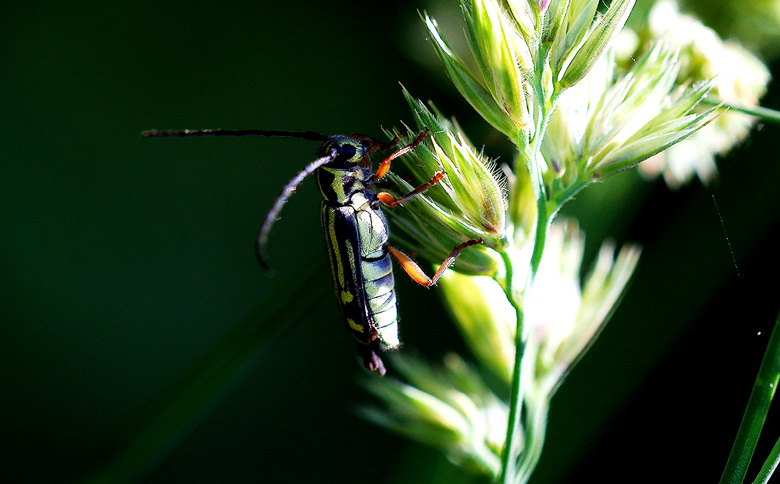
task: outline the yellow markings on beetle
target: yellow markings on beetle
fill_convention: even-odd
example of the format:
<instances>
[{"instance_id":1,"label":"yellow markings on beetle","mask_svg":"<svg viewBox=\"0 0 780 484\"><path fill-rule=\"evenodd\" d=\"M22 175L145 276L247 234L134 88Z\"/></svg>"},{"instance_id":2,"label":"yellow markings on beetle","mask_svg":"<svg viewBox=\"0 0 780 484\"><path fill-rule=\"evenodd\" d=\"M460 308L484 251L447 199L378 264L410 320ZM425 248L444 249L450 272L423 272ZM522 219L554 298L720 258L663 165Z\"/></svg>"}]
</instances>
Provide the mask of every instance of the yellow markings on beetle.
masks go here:
<instances>
[{"instance_id":1,"label":"yellow markings on beetle","mask_svg":"<svg viewBox=\"0 0 780 484\"><path fill-rule=\"evenodd\" d=\"M344 269L344 265L338 245L338 241L335 226L335 216L331 215L328 219L328 235L331 240L332 251L335 257L336 275L339 287L342 288L340 292L340 297L343 304L351 303L355 299L355 295L348 291L343 289L346 285ZM347 245L347 251L350 258L354 255L351 246ZM354 321L349 325L354 328Z\"/></svg>"},{"instance_id":2,"label":"yellow markings on beetle","mask_svg":"<svg viewBox=\"0 0 780 484\"><path fill-rule=\"evenodd\" d=\"M360 324L355 322L354 320L350 318L346 318L347 323L351 330L361 333L365 332L364 331L364 326Z\"/></svg>"},{"instance_id":3,"label":"yellow markings on beetle","mask_svg":"<svg viewBox=\"0 0 780 484\"><path fill-rule=\"evenodd\" d=\"M328 234L331 240L331 247L333 247L333 251L336 261L336 276L340 287L344 287L346 284L345 280L343 263L340 252L338 249L338 240L335 228L335 217L331 215L328 219Z\"/></svg>"}]
</instances>

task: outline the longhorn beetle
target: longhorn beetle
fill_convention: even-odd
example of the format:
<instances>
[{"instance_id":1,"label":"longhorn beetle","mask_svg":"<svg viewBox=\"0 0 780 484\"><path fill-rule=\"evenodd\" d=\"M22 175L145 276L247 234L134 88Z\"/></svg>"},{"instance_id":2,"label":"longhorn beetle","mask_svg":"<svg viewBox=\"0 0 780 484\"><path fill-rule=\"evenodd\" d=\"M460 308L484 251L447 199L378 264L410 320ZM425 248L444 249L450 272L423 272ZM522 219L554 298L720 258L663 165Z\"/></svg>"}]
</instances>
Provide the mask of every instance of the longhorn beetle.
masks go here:
<instances>
[{"instance_id":1,"label":"longhorn beetle","mask_svg":"<svg viewBox=\"0 0 780 484\"><path fill-rule=\"evenodd\" d=\"M236 136L258 136L296 138L322 142L318 158L310 163L283 188L266 217L256 238L256 251L259 262L267 268L265 248L270 232L284 205L305 178L315 172L322 196L321 221L325 234L337 300L348 328L357 342L358 355L362 357L365 367L384 376L386 370L378 353L380 348L391 349L399 346L398 321L391 257L395 258L412 279L426 287L434 285L463 249L483 241L467 240L453 249L431 279L407 255L388 245L389 234L386 220L380 209L380 204L393 207L431 187L444 177L442 170L431 179L398 199L386 192L376 193L372 186L389 172L391 161L421 145L429 130L423 130L413 142L394 151L379 164L377 171L372 173L369 155L379 151L388 151L400 142L400 134L387 144L366 135L328 136L309 131L303 132L205 129L197 130L143 131L144 138L171 137Z\"/></svg>"}]
</instances>

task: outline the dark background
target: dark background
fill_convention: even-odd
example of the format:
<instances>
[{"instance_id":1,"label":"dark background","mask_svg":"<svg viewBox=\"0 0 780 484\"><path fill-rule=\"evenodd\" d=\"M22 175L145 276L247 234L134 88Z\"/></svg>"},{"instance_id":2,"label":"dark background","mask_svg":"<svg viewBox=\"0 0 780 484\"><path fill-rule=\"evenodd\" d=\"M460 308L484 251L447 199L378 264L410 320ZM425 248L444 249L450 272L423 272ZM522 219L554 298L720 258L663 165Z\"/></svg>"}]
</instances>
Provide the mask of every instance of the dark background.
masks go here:
<instances>
[{"instance_id":1,"label":"dark background","mask_svg":"<svg viewBox=\"0 0 780 484\"><path fill-rule=\"evenodd\" d=\"M318 220L319 194L309 180L287 206L268 246L273 270L264 273L253 258L253 236L281 187L312 158L316 146L303 141L270 139L142 140L140 130L152 128L264 128L381 135L380 129L410 120L398 83L456 117L488 154L508 159L511 148L474 115L441 74L417 17L418 3L331 2L197 2L4 4L0 9L0 295L0 436L0 471L3 482L76 482L104 468L166 402L178 402L169 420L195 412L182 431L161 432L162 453L141 453L140 474L117 471L125 480L149 482L449 482L467 479L434 450L400 439L359 419L353 410L368 398L355 382L360 372L332 296ZM778 128L768 124L720 164L721 180L709 189L696 182L675 193L630 171L585 191L567 210L579 218L592 254L603 237L640 243L645 249L632 287L605 332L554 398L547 444L534 482L624 482L638 473L649 480L714 482L721 474L778 307ZM404 342L434 359L461 345L435 295L398 276ZM763 104L780 107L774 87ZM268 328L253 332L253 321L270 319ZM771 440L757 450L761 460L769 451ZM453 39L461 29L447 29Z\"/></svg>"}]
</instances>

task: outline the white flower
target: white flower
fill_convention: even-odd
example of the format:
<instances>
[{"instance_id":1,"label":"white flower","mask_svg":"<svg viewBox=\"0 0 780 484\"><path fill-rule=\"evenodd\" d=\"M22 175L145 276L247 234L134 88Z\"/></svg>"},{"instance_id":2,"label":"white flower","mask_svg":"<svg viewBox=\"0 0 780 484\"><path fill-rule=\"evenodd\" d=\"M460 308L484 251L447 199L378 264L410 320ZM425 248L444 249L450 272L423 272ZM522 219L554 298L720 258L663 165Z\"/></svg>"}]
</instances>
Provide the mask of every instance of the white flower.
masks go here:
<instances>
[{"instance_id":1,"label":"white flower","mask_svg":"<svg viewBox=\"0 0 780 484\"><path fill-rule=\"evenodd\" d=\"M548 166L553 171L548 176L562 178L565 186L576 182L585 183L627 169L689 136L714 119L718 113L714 108L702 113L694 113L694 108L710 89L710 83L703 83L695 87L674 89L679 67L677 53L668 43L661 42L654 45L634 66L626 75L613 80L614 54L610 52L599 61L581 83L563 93L556 111L553 115L543 147L543 153Z\"/></svg>"},{"instance_id":2,"label":"white flower","mask_svg":"<svg viewBox=\"0 0 780 484\"><path fill-rule=\"evenodd\" d=\"M750 107L757 106L760 98L765 93L770 76L768 70L761 61L734 41L723 42L714 31L688 15L682 14L674 1L664 0L656 3L649 14L647 31L642 33L651 39L662 39L680 50L680 70L677 81L681 83L707 79L714 79L712 94L721 101L739 106ZM728 111L721 115L705 130L699 131L686 140L640 165L640 169L647 175L652 176L662 173L668 185L674 189L689 181L696 175L705 183L711 181L717 174L715 156L724 154L746 137L756 120L751 116L733 111Z\"/></svg>"}]
</instances>

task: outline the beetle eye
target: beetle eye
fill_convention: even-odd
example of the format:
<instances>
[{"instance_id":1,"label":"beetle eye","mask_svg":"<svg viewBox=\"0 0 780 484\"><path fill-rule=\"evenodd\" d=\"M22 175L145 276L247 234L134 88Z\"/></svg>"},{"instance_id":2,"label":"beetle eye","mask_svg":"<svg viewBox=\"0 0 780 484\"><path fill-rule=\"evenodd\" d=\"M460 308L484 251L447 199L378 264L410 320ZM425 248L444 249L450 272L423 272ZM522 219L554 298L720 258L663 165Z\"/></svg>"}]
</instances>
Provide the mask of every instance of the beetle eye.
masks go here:
<instances>
[{"instance_id":1,"label":"beetle eye","mask_svg":"<svg viewBox=\"0 0 780 484\"><path fill-rule=\"evenodd\" d=\"M339 161L346 162L350 160L355 156L356 152L356 146L349 144L344 144L340 146L340 151L337 158Z\"/></svg>"}]
</instances>

